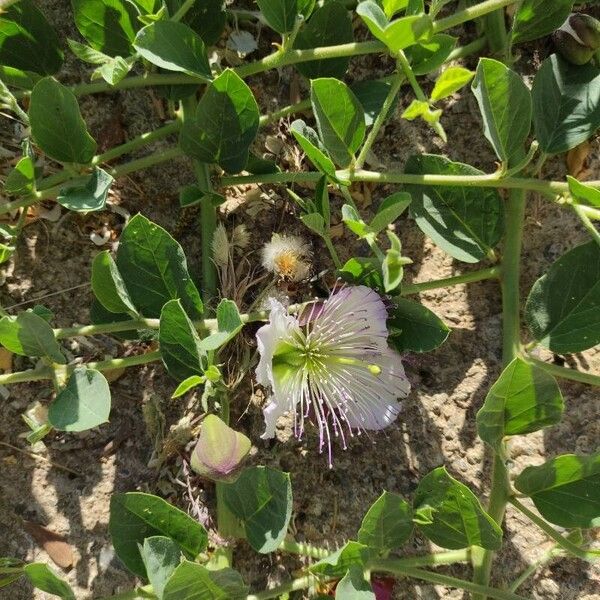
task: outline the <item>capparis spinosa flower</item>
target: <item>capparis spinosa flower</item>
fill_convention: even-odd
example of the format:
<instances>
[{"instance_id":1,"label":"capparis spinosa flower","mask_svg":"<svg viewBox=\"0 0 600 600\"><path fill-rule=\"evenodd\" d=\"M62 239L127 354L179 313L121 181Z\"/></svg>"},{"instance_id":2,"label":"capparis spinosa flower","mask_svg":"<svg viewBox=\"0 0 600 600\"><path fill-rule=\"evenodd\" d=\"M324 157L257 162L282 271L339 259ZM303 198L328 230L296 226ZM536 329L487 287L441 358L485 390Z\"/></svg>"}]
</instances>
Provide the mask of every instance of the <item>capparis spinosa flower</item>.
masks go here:
<instances>
[{"instance_id":1,"label":"capparis spinosa flower","mask_svg":"<svg viewBox=\"0 0 600 600\"><path fill-rule=\"evenodd\" d=\"M264 412L266 428L262 439L274 438L277 419L288 412L294 415L294 434L299 440L304 433L306 420L316 421L319 431L319 452L327 445L330 467L332 463L331 437L339 437L345 450L347 437L368 430L380 430L391 424L397 417L400 409L398 398L406 397L410 390L399 354L388 347L387 312L383 300L376 292L364 285L338 288L326 301L312 303L300 316L289 315L285 307L275 299L270 300L270 321L256 333L260 359L256 371L257 381L270 389L271 394Z\"/></svg>"}]
</instances>

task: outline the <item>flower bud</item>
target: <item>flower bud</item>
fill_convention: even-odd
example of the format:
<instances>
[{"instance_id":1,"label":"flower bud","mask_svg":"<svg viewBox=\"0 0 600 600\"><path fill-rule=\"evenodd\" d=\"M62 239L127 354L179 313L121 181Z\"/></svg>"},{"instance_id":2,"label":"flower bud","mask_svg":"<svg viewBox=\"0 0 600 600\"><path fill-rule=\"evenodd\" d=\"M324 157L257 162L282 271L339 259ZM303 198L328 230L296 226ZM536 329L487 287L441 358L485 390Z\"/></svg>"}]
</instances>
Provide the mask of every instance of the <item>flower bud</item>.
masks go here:
<instances>
[{"instance_id":1,"label":"flower bud","mask_svg":"<svg viewBox=\"0 0 600 600\"><path fill-rule=\"evenodd\" d=\"M232 482L236 480L241 466L251 447L251 442L245 435L231 428L215 415L209 415L203 420L199 439L192 453L190 464L193 470L203 477L216 481Z\"/></svg>"},{"instance_id":2,"label":"flower bud","mask_svg":"<svg viewBox=\"0 0 600 600\"><path fill-rule=\"evenodd\" d=\"M560 28L554 32L553 37L557 50L564 58L573 64L578 65L583 65L590 61L596 52L600 47L600 22L591 16L579 13L575 13L570 15Z\"/></svg>"}]
</instances>

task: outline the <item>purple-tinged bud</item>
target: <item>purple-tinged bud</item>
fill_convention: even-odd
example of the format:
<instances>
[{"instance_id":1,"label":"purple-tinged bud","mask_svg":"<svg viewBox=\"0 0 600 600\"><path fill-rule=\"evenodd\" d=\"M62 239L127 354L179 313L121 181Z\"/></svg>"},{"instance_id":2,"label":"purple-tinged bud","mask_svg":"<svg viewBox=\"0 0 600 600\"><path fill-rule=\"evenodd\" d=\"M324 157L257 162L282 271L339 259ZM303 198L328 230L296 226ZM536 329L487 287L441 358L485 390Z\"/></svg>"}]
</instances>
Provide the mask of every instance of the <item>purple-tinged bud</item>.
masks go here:
<instances>
[{"instance_id":1,"label":"purple-tinged bud","mask_svg":"<svg viewBox=\"0 0 600 600\"><path fill-rule=\"evenodd\" d=\"M596 52L600 47L600 22L591 16L579 13L575 13L570 15L560 28L554 32L553 39L558 52L568 61L576 65L583 65L590 61Z\"/></svg>"},{"instance_id":2,"label":"purple-tinged bud","mask_svg":"<svg viewBox=\"0 0 600 600\"><path fill-rule=\"evenodd\" d=\"M236 480L241 466L251 447L251 442L245 435L231 428L215 415L209 415L203 420L199 439L192 453L190 464L193 470L202 477L216 481L232 482Z\"/></svg>"}]
</instances>

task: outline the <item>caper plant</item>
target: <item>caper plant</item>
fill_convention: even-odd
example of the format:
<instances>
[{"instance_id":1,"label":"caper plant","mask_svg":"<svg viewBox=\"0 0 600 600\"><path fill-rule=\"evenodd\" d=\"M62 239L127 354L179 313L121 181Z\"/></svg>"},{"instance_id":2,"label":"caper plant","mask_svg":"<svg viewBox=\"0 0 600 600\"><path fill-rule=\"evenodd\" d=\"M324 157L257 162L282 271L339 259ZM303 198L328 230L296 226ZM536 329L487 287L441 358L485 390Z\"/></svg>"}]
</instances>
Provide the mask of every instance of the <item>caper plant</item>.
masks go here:
<instances>
[{"instance_id":1,"label":"caper plant","mask_svg":"<svg viewBox=\"0 0 600 600\"><path fill-rule=\"evenodd\" d=\"M48 380L56 392L43 423L28 419L31 443L54 431L77 432L100 426L110 418L110 389L104 371L161 361L174 381L174 398L199 387L204 418L189 462L197 475L216 485L217 542L197 520L158 497L134 491L112 496L109 528L117 556L143 583L114 598L205 599L266 599L313 592L327 581L338 599L390 598L386 577L405 577L467 591L473 599L519 600L518 588L544 562L563 554L594 562L600 553L589 546L587 531L600 522L600 455L558 455L518 473L511 472L510 438L558 424L565 408L558 379L600 386L600 375L540 359L539 348L564 355L592 349L600 341L600 181L548 180L540 176L546 158L571 150L592 137L600 125L599 25L567 0L487 0L480 2L405 0L256 0L257 6L237 8L218 0L71 0L79 37L64 47L34 0L7 2L0 19L1 108L29 129L21 157L4 181L4 193L13 198L1 204L4 262L12 257L29 208L47 199L78 213L103 210L115 178L186 156L197 182L181 190L181 206L198 206L202 278L191 278L184 249L166 230L138 213L123 228L116 253L101 251L92 262L91 285L95 296L90 325L53 329L51 313L41 305L0 319L0 342L7 351L33 359L32 369L0 375L0 385ZM255 323L258 361L239 361L242 374L256 367L255 380L267 390L264 439L273 437L279 416L292 415L296 437L316 426L325 468L335 468L335 453L361 441L357 433L385 429L399 416L399 400L410 392L400 354L431 352L445 341L450 331L438 316L410 297L420 291L497 279L502 291L503 370L477 414L477 432L493 456L491 486L485 503L441 466L423 477L410 500L388 490L369 508L354 538L335 552L297 542L287 533L294 505L289 474L262 466L243 466L253 441L229 426L230 384L223 375L223 358L234 339ZM284 187L308 235L323 239L338 281L330 295L288 307L275 297L260 303L222 297L215 240L228 234L218 228L217 212L228 188L252 184ZM374 171L365 166L388 118L421 119L444 141L448 138L440 120L446 99L469 84L480 110L484 135L499 160L497 170L488 173L438 154L414 154L400 170ZM169 89L172 121L99 154L79 109L78 97L150 87ZM521 248L527 200L533 193L578 217L591 238L550 264L520 305ZM494 555L502 546L504 513L510 503L557 545L524 573L500 573L497 588L489 583ZM405 285L402 274L411 263L391 225L408 212L422 232L455 260L481 268L436 281ZM244 540L258 553L287 552L315 559L305 573L274 588L250 592L232 562L232 546ZM213 57L228 21L266 25L277 41L271 54L227 68ZM246 78L293 65L308 81L309 99L262 114ZM152 341L149 351L96 362L68 361L61 343L70 337L111 334ZM260 127L290 116L289 136L305 156L306 170L287 171L257 155L253 146ZM278 236L263 251L263 266L294 280L306 277L306 247L299 238ZM46 565L5 558L0 563L0 586L26 575L34 586L63 598L75 598L73 590ZM364 245L365 254L341 263L331 234L332 192L344 199L340 216L346 228ZM523 43L553 35L556 52L543 60L530 85L513 69ZM387 55L393 68L384 79L344 83L350 59L367 54ZM356 181L399 186L367 220L349 190ZM91 81L70 85L60 82L65 51L92 66ZM440 549L422 556L402 556L402 549L416 530ZM179 143L132 161L125 156L176 134ZM481 37L457 47L460 26L474 20ZM401 115L396 115L398 94L407 85L415 97ZM436 566L472 564L461 576L439 573ZM475 72L453 63L474 53L480 57ZM419 77L436 77L430 94L425 93ZM356 28L370 39L354 41ZM528 333L522 337L521 313Z\"/></svg>"}]
</instances>

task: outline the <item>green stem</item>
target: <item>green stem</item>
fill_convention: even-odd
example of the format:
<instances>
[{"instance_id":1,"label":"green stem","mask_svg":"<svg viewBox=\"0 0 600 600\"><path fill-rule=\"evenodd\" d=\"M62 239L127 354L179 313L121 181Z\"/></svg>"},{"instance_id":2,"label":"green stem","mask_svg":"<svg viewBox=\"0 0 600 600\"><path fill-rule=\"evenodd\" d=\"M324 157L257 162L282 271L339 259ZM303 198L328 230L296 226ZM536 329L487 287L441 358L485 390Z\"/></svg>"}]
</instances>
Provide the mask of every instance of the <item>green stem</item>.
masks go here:
<instances>
[{"instance_id":1,"label":"green stem","mask_svg":"<svg viewBox=\"0 0 600 600\"><path fill-rule=\"evenodd\" d=\"M548 196L557 196L568 192L568 183L559 181L546 181L533 178L511 177L503 177L497 173L467 176L428 174L424 175L412 174L396 171L377 172L360 169L352 172L347 170L338 170L335 176L341 180L348 180L352 182L366 182L378 184L408 184L459 187L493 188L502 189L518 189L539 192ZM239 175L222 177L219 183L222 187L255 184L316 183L323 175L318 172L283 172L260 175ZM586 181L586 185L596 188L600 188L600 181Z\"/></svg>"},{"instance_id":2,"label":"green stem","mask_svg":"<svg viewBox=\"0 0 600 600\"><path fill-rule=\"evenodd\" d=\"M343 266L342 265L336 250L332 242L331 237L329 231L327 231L321 236L332 259L336 268L339 269Z\"/></svg>"},{"instance_id":3,"label":"green stem","mask_svg":"<svg viewBox=\"0 0 600 600\"><path fill-rule=\"evenodd\" d=\"M427 581L431 583L442 585L471 592L471 593L493 598L499 600L526 600L525 598L508 591L488 587L457 578L421 569L405 566L394 559L381 559L368 562L368 568L374 571L386 572L401 576Z\"/></svg>"},{"instance_id":4,"label":"green stem","mask_svg":"<svg viewBox=\"0 0 600 600\"><path fill-rule=\"evenodd\" d=\"M588 562L597 562L600 558L600 550L587 550L578 546L566 537L562 535L558 532L548 523L521 503L515 496L510 496L509 502L543 531L546 535L557 543L561 547L577 557Z\"/></svg>"},{"instance_id":5,"label":"green stem","mask_svg":"<svg viewBox=\"0 0 600 600\"><path fill-rule=\"evenodd\" d=\"M552 364L536 358L530 355L524 356L525 360L549 373L554 376L560 378L600 387L600 376L589 373L578 371L577 369L567 368Z\"/></svg>"},{"instance_id":6,"label":"green stem","mask_svg":"<svg viewBox=\"0 0 600 600\"><path fill-rule=\"evenodd\" d=\"M183 4L180 7L169 20L177 22L182 20L183 18L193 6L196 0L184 0Z\"/></svg>"},{"instance_id":7,"label":"green stem","mask_svg":"<svg viewBox=\"0 0 600 600\"><path fill-rule=\"evenodd\" d=\"M514 592L530 577L542 566L547 564L553 559L561 554L558 544L545 553L537 560L528 566L510 585L508 589L512 592Z\"/></svg>"},{"instance_id":8,"label":"green stem","mask_svg":"<svg viewBox=\"0 0 600 600\"><path fill-rule=\"evenodd\" d=\"M468 7L449 16L435 21L433 25L434 33L439 33L468 21L473 20L500 9L515 3L516 0L488 0L474 6Z\"/></svg>"},{"instance_id":9,"label":"green stem","mask_svg":"<svg viewBox=\"0 0 600 600\"><path fill-rule=\"evenodd\" d=\"M298 542L292 539L284 539L277 550L284 552L313 558L319 560L329 556L332 552L328 549L312 546L314 545Z\"/></svg>"},{"instance_id":10,"label":"green stem","mask_svg":"<svg viewBox=\"0 0 600 600\"><path fill-rule=\"evenodd\" d=\"M317 583L317 579L312 575L306 575L270 589L248 595L245 600L268 600L274 598L278 598L286 595L290 592L302 590L310 587Z\"/></svg>"},{"instance_id":11,"label":"green stem","mask_svg":"<svg viewBox=\"0 0 600 600\"><path fill-rule=\"evenodd\" d=\"M583 211L581 206L576 204L571 204L572 207L584 226L588 231L596 243L600 245L600 233L592 222L587 215L585 211Z\"/></svg>"},{"instance_id":12,"label":"green stem","mask_svg":"<svg viewBox=\"0 0 600 600\"><path fill-rule=\"evenodd\" d=\"M501 279L502 291L503 333L503 363L506 367L520 352L520 264L525 211L526 195L525 190L511 190L505 205L506 219L506 236L502 261L502 275ZM488 513L499 526L504 519L507 501L510 495L510 484L508 471L506 466L507 450L503 443L499 451L494 454L492 473L492 484L488 509ZM473 554L473 582L487 587L490 578L494 551L486 549L482 549ZM475 595L473 600L485 600L486 594Z\"/></svg>"},{"instance_id":13,"label":"green stem","mask_svg":"<svg viewBox=\"0 0 600 600\"><path fill-rule=\"evenodd\" d=\"M146 132L138 136L123 144L117 146L105 152L94 157L91 163L93 165L99 165L103 163L119 157L125 154L130 153L146 145L164 138L174 133L178 132L181 127L181 122L176 120L150 132Z\"/></svg>"},{"instance_id":14,"label":"green stem","mask_svg":"<svg viewBox=\"0 0 600 600\"><path fill-rule=\"evenodd\" d=\"M397 57L399 67L402 68L404 74L411 86L418 101L429 103L428 98L418 82L410 64L403 51L399 51ZM441 138L445 141L447 140L446 134L441 124L437 121L431 124L432 127Z\"/></svg>"},{"instance_id":15,"label":"green stem","mask_svg":"<svg viewBox=\"0 0 600 600\"><path fill-rule=\"evenodd\" d=\"M372 147L381 129L388 116L388 114L404 81L404 76L401 72L397 72L392 79L392 83L381 109L375 120L371 129L356 160L354 167L356 169L361 169L366 161L368 154Z\"/></svg>"},{"instance_id":16,"label":"green stem","mask_svg":"<svg viewBox=\"0 0 600 600\"><path fill-rule=\"evenodd\" d=\"M422 292L451 286L476 282L492 279L497 279L501 276L501 271L500 267L497 266L470 272L460 275L442 279L413 284L402 284L401 295L403 296L415 294Z\"/></svg>"}]
</instances>

